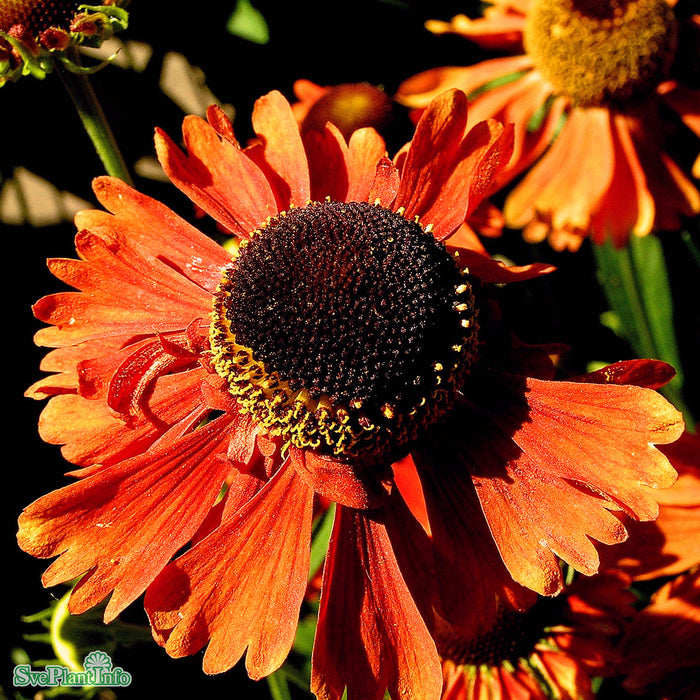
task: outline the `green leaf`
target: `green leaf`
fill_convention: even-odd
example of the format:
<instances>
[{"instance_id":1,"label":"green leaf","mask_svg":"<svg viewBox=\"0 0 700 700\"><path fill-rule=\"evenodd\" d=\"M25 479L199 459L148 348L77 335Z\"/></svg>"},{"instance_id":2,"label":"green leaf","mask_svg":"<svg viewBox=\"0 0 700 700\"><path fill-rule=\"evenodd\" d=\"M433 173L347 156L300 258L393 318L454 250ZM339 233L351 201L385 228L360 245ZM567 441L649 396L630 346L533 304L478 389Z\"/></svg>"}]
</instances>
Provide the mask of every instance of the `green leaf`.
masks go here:
<instances>
[{"instance_id":1,"label":"green leaf","mask_svg":"<svg viewBox=\"0 0 700 700\"><path fill-rule=\"evenodd\" d=\"M325 558L333 526L335 507L333 502L326 512L320 516L315 524L312 540L309 573L309 581L315 575Z\"/></svg>"},{"instance_id":2,"label":"green leaf","mask_svg":"<svg viewBox=\"0 0 700 700\"><path fill-rule=\"evenodd\" d=\"M602 245L595 245L594 249L598 270L598 277L611 310L602 321L628 343L637 357L662 360L673 366L676 371L674 379L660 391L690 420L690 416L682 397L683 375L674 326L673 302L662 244L658 237L651 235L643 237L632 236L625 247L618 249L609 241Z\"/></svg>"},{"instance_id":3,"label":"green leaf","mask_svg":"<svg viewBox=\"0 0 700 700\"><path fill-rule=\"evenodd\" d=\"M267 44L269 41L269 28L261 12L252 5L249 0L238 0L235 8L227 22L226 28L229 33L255 43L262 44Z\"/></svg>"}]
</instances>

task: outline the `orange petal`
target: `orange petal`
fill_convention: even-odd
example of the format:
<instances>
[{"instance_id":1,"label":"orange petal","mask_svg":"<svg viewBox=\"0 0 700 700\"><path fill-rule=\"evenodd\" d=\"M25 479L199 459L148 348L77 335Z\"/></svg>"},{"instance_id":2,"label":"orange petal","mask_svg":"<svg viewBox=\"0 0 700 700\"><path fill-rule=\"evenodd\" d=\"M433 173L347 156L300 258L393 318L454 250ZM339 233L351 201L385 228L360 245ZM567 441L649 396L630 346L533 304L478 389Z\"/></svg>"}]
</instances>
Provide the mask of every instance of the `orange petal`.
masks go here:
<instances>
[{"instance_id":1,"label":"orange petal","mask_svg":"<svg viewBox=\"0 0 700 700\"><path fill-rule=\"evenodd\" d=\"M520 407L505 421L499 420L522 450L546 472L586 485L606 495L638 520L650 520L658 515L658 507L645 487L668 488L675 482L676 474L666 458L654 445L673 442L683 433L682 415L656 391L636 386L545 381L534 379L506 380L511 390L520 393ZM517 406L514 395L511 406Z\"/></svg>"},{"instance_id":2,"label":"orange petal","mask_svg":"<svg viewBox=\"0 0 700 700\"><path fill-rule=\"evenodd\" d=\"M600 108L578 109L571 111L566 123L548 152L528 173L520 184L509 194L504 209L507 225L520 229L536 217L551 221L552 229L573 230L587 230L593 213L607 190L612 178L614 161L612 135L608 110Z\"/></svg>"},{"instance_id":3,"label":"orange petal","mask_svg":"<svg viewBox=\"0 0 700 700\"><path fill-rule=\"evenodd\" d=\"M430 69L413 76L402 83L399 87L395 96L398 102L410 108L426 108L430 102L444 92L454 89L460 90L469 95L478 88L494 80L532 68L532 61L529 56L522 56L497 58L481 62L475 65L465 67L450 66Z\"/></svg>"},{"instance_id":4,"label":"orange petal","mask_svg":"<svg viewBox=\"0 0 700 700\"><path fill-rule=\"evenodd\" d=\"M204 655L203 668L206 673L220 673L234 666L247 650L246 667L251 678L258 679L270 674L283 663L293 643L300 609L306 586L309 566L313 493L291 468L283 468L251 499L222 522L218 528L166 568L147 591L145 604L156 638L171 656L178 657L194 653L209 642Z\"/></svg>"},{"instance_id":5,"label":"orange petal","mask_svg":"<svg viewBox=\"0 0 700 700\"><path fill-rule=\"evenodd\" d=\"M556 268L550 264L540 263L534 263L523 266L509 266L504 263L472 250L467 250L463 248L453 247L458 252L460 265L466 269L482 282L489 284L502 284L528 280L553 272Z\"/></svg>"},{"instance_id":6,"label":"orange petal","mask_svg":"<svg viewBox=\"0 0 700 700\"><path fill-rule=\"evenodd\" d=\"M425 700L440 697L442 682L440 663L434 643L418 610L399 568L385 524L380 520L361 512L340 507L336 512L336 519L325 566L317 632L313 655L311 688L319 700L340 700L347 686L348 697L366 700L383 700L386 690L397 700Z\"/></svg>"},{"instance_id":7,"label":"orange petal","mask_svg":"<svg viewBox=\"0 0 700 700\"><path fill-rule=\"evenodd\" d=\"M306 132L303 139L310 170L310 198L314 201L322 201L328 197L334 201L346 201L348 190L348 148L342 135L335 125L328 122L324 129L313 129Z\"/></svg>"},{"instance_id":8,"label":"orange petal","mask_svg":"<svg viewBox=\"0 0 700 700\"><path fill-rule=\"evenodd\" d=\"M453 169L441 186L439 196L421 211L420 216L424 223L433 223L435 238L441 240L453 233L477 207L489 192L499 172L508 162L512 154L513 136L512 126L503 127L497 122L491 120L478 123L466 134L454 156Z\"/></svg>"},{"instance_id":9,"label":"orange petal","mask_svg":"<svg viewBox=\"0 0 700 700\"><path fill-rule=\"evenodd\" d=\"M494 176L510 158L512 147L512 130L492 121L482 122L465 134L467 103L463 92L452 90L435 99L421 117L401 169L401 181L395 204L404 208L406 218L419 217L424 224L433 225L435 237L440 240L453 233L465 220L471 208L472 212L486 194Z\"/></svg>"},{"instance_id":10,"label":"orange petal","mask_svg":"<svg viewBox=\"0 0 700 700\"><path fill-rule=\"evenodd\" d=\"M467 103L465 94L457 90L451 90L437 97L422 116L417 126L401 171L401 183L395 204L405 208L405 215L409 218L422 214L435 199L440 195L442 184L451 175L454 155L465 134L467 111Z\"/></svg>"},{"instance_id":11,"label":"orange petal","mask_svg":"<svg viewBox=\"0 0 700 700\"><path fill-rule=\"evenodd\" d=\"M42 558L60 555L44 574L43 583L49 587L85 574L70 596L69 608L75 614L99 604L111 591L111 597L105 611L105 620L110 621L142 593L180 547L192 537L214 503L230 466L223 457L232 419L223 416L163 447L102 469L95 474L43 497L26 508L19 519L18 543L25 551Z\"/></svg>"},{"instance_id":12,"label":"orange petal","mask_svg":"<svg viewBox=\"0 0 700 700\"><path fill-rule=\"evenodd\" d=\"M388 157L384 157L377 162L375 174L370 187L368 197L368 201L375 202L379 202L384 206L389 207L395 200L400 184L400 175L398 169Z\"/></svg>"},{"instance_id":13,"label":"orange petal","mask_svg":"<svg viewBox=\"0 0 700 700\"><path fill-rule=\"evenodd\" d=\"M348 172L349 184L347 196L347 201L374 201L369 192L373 185L381 162L388 160L384 140L374 129L366 127L354 131L348 143ZM393 197L389 197L383 189L381 199L383 205L389 207L393 201ZM398 189L398 177L397 179L396 189Z\"/></svg>"},{"instance_id":14,"label":"orange petal","mask_svg":"<svg viewBox=\"0 0 700 700\"><path fill-rule=\"evenodd\" d=\"M291 465L315 492L339 504L358 509L377 508L386 498L389 491L389 473L383 477L375 473L362 474L358 469L352 467L345 461L324 457L308 450L304 450L291 446L290 451Z\"/></svg>"},{"instance_id":15,"label":"orange petal","mask_svg":"<svg viewBox=\"0 0 700 700\"><path fill-rule=\"evenodd\" d=\"M146 249L153 255L169 262L171 266L208 291L214 291L220 280L220 270L230 259L230 254L210 238L179 217L163 204L138 192L116 178L98 177L93 182L93 189L98 200L113 216L103 212L90 210L77 213L75 222L78 229L89 229L106 240L120 237L137 245L140 250ZM168 241L167 248L162 247L164 235Z\"/></svg>"},{"instance_id":16,"label":"orange petal","mask_svg":"<svg viewBox=\"0 0 700 700\"><path fill-rule=\"evenodd\" d=\"M264 169L275 190L278 206L283 210L291 206L306 206L310 197L309 167L296 120L287 100L277 91L273 91L255 101L252 117L253 127L262 144L261 158L258 162Z\"/></svg>"},{"instance_id":17,"label":"orange petal","mask_svg":"<svg viewBox=\"0 0 700 700\"><path fill-rule=\"evenodd\" d=\"M278 210L270 184L259 168L238 148L227 139L222 139L210 124L198 117L190 115L183 121L183 133L187 154L183 153L161 129L156 131L155 142L157 154L163 168L171 181L197 205L233 234L246 238L270 216L276 214Z\"/></svg>"},{"instance_id":18,"label":"orange petal","mask_svg":"<svg viewBox=\"0 0 700 700\"><path fill-rule=\"evenodd\" d=\"M436 434L431 448L413 452L413 458L421 478L433 544L438 589L441 597L440 615L455 627L470 635L489 628L496 619L503 600L510 600L516 609L526 609L535 598L515 583L505 566L484 518L468 469L457 450L448 430L443 434Z\"/></svg>"},{"instance_id":19,"label":"orange petal","mask_svg":"<svg viewBox=\"0 0 700 700\"><path fill-rule=\"evenodd\" d=\"M49 264L50 271L61 280L85 293L65 292L44 297L34 305L33 310L38 319L57 327L52 329L43 329L39 338L43 343L59 346L100 337L130 334L134 336L185 329L194 319L206 317L211 301L211 294L203 290L165 262L140 251L125 239L108 242L88 231L83 231L76 236L76 247L82 260L50 259Z\"/></svg>"}]
</instances>

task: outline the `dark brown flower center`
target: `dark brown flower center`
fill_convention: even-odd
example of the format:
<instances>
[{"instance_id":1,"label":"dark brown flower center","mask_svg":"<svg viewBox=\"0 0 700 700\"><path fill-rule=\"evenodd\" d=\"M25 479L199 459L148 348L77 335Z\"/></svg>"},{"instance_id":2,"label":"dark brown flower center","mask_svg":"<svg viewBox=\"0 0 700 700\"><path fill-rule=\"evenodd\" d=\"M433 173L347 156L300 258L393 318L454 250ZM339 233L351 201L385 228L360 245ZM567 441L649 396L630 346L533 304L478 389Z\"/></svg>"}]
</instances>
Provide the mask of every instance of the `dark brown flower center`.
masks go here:
<instances>
[{"instance_id":1,"label":"dark brown flower center","mask_svg":"<svg viewBox=\"0 0 700 700\"><path fill-rule=\"evenodd\" d=\"M385 455L414 438L419 428L434 421L451 401L476 353L476 324L474 302L469 283L445 248L417 223L381 206L367 203L325 202L291 210L273 219L243 246L233 264L225 270L215 302L211 337L216 367L246 410L254 414L270 432L283 435L296 446L314 448L337 455Z\"/></svg>"},{"instance_id":2,"label":"dark brown flower center","mask_svg":"<svg viewBox=\"0 0 700 700\"><path fill-rule=\"evenodd\" d=\"M15 24L23 24L32 34L36 35L50 27L68 28L79 7L82 3L63 0L3 0L0 4L0 31L6 31Z\"/></svg>"},{"instance_id":3,"label":"dark brown flower center","mask_svg":"<svg viewBox=\"0 0 700 700\"><path fill-rule=\"evenodd\" d=\"M552 611L545 602L536 605L527 612L521 613L503 610L494 625L487 631L469 638L462 635L446 623L440 623L434 635L438 652L443 659L451 661L456 665L469 666L482 666L499 667L504 664L515 664L520 659L525 659L534 651L536 646L546 635L545 629L552 617Z\"/></svg>"},{"instance_id":4,"label":"dark brown flower center","mask_svg":"<svg viewBox=\"0 0 700 700\"><path fill-rule=\"evenodd\" d=\"M579 106L594 106L627 99L651 91L667 74L676 51L678 28L674 13L667 0L534 0L528 11L524 36L526 48L537 67L559 93L568 97Z\"/></svg>"}]
</instances>

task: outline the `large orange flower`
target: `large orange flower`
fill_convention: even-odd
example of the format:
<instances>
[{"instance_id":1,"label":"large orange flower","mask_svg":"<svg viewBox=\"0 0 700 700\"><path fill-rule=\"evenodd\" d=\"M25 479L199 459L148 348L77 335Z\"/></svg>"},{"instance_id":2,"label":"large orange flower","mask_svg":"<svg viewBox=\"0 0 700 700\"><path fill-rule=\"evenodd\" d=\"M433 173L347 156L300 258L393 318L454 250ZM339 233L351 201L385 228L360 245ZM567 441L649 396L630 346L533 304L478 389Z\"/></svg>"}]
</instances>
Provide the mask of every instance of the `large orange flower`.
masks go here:
<instances>
[{"instance_id":1,"label":"large orange flower","mask_svg":"<svg viewBox=\"0 0 700 700\"><path fill-rule=\"evenodd\" d=\"M500 175L501 185L525 174L506 199L504 211L507 226L524 229L525 238L534 242L548 237L554 248L576 250L588 234L599 244L609 237L621 247L631 234L645 235L655 228L678 230L685 218L700 213L700 196L689 171L695 156L694 177L700 177L700 164L696 136L700 136L700 93L692 75L697 63L700 16L678 19L668 0L495 0L482 18L472 20L460 14L449 22L430 22L431 31L458 33L488 49L499 49L516 55L490 59L469 67L450 66L430 69L403 82L396 98L405 105L421 110L435 94L454 86L470 94L472 120L491 117L516 126L515 158ZM681 128L681 120L689 129L689 147L694 153L686 168L670 158L666 140Z\"/></svg>"},{"instance_id":2,"label":"large orange flower","mask_svg":"<svg viewBox=\"0 0 700 700\"><path fill-rule=\"evenodd\" d=\"M288 102L276 91L258 100L252 114L257 140L243 149L221 111L184 119L184 152L159 130L157 152L170 179L239 243L233 255L165 207L115 179L99 178L93 188L105 210L78 214L77 260L50 260L52 273L77 290L49 295L35 304L36 317L48 323L35 340L52 348L42 367L53 374L37 383L28 394L49 400L40 420L40 433L78 467L75 482L30 504L20 517L19 544L36 557L58 557L42 578L47 586L81 577L69 600L74 613L110 598L104 615L109 621L143 593L156 640L174 657L204 651L205 672L224 672L245 655L249 676L260 679L281 665L290 649L307 583L314 500L338 504L324 571L311 685L320 699L339 700L347 686L349 698L439 698L442 684L432 611L460 629L479 630L500 612L498 597L523 610L536 594L553 595L563 588L560 557L588 575L599 567L594 541L613 543L626 538L616 510L646 521L657 516L657 505L644 486L670 486L676 474L656 445L675 441L684 427L678 412L653 389L668 379L668 366L650 361L623 363L577 381L556 381L546 353L512 342L489 298L489 286L535 277L547 267L508 268L458 244L460 228L510 155L513 131L490 121L468 130L466 95L450 90L427 107L411 142L390 161L376 131L361 128L346 142L333 124L302 137Z\"/></svg>"}]
</instances>

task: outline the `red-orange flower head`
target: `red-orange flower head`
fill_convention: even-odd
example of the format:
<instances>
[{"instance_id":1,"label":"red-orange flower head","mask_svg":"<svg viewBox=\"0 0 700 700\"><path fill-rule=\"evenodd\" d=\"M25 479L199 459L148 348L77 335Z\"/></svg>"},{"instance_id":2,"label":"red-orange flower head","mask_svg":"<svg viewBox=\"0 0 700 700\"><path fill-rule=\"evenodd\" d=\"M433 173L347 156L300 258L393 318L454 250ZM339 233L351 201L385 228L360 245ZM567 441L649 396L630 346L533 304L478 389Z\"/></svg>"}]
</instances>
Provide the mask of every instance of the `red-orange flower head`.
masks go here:
<instances>
[{"instance_id":1,"label":"red-orange flower head","mask_svg":"<svg viewBox=\"0 0 700 700\"><path fill-rule=\"evenodd\" d=\"M308 589L313 513L335 502L335 520L323 570L312 687L320 700L381 699L386 691L405 700L438 700L443 677L434 640L434 611L459 630L481 631L506 605L523 611L537 594L554 595L563 588L560 557L590 575L600 563L593 542L619 543L627 534L615 510L646 521L658 514L645 486L670 486L676 474L654 445L674 441L683 429L679 413L654 390L671 377L668 366L654 362L622 363L575 381L555 382L548 350L512 343L488 297L490 287L550 272L546 266L507 267L464 245L465 222L482 201L512 152L513 129L488 119L467 130L467 96L455 90L440 95L426 110L411 141L390 160L378 131L361 127L346 140L333 123L302 133L288 102L276 91L258 100L251 115L257 138L245 149L236 140L231 123L218 108L183 121L184 151L160 130L155 137L158 155L169 178L237 242L233 255L159 203L112 178L98 178L93 188L106 211L83 211L76 217L78 260L50 260L53 273L78 291L48 295L33 307L45 323L35 342L52 348L42 367L55 373L32 386L29 395L50 400L40 420L40 434L79 467L77 481L30 504L20 517L19 545L38 557L59 557L43 575L46 586L79 578L68 607L78 613L109 597L104 616L109 621L142 594L156 640L174 657L205 651L203 665L209 674L227 670L245 656L251 678L266 676L281 665L293 644L301 603Z\"/></svg>"}]
</instances>

